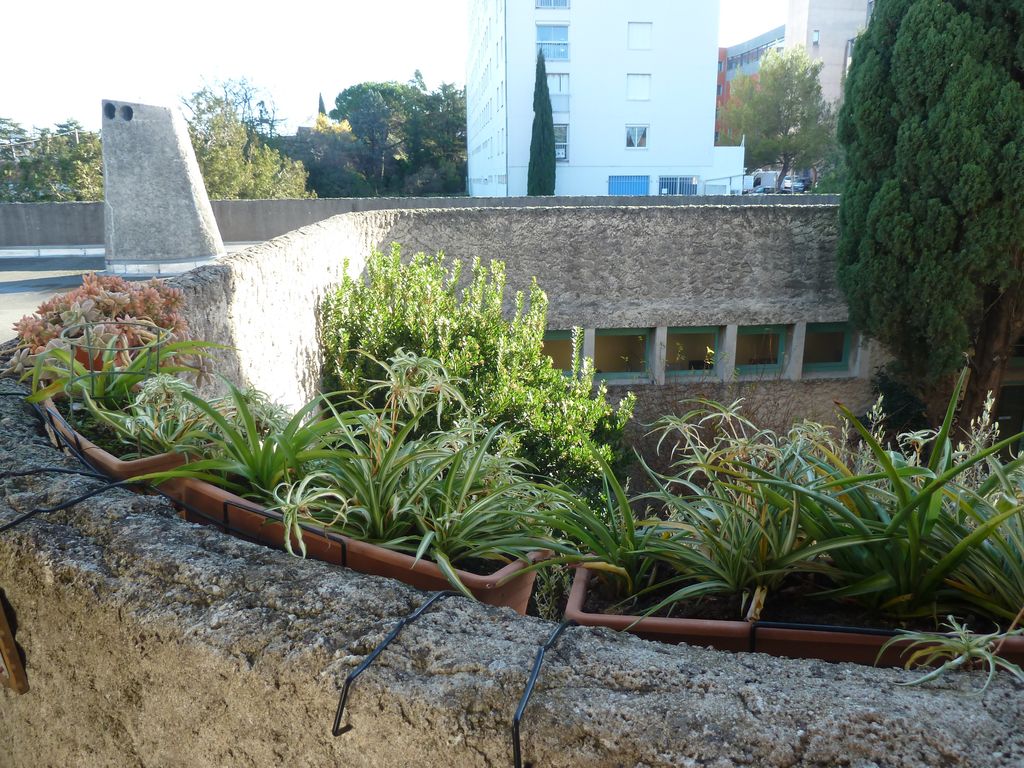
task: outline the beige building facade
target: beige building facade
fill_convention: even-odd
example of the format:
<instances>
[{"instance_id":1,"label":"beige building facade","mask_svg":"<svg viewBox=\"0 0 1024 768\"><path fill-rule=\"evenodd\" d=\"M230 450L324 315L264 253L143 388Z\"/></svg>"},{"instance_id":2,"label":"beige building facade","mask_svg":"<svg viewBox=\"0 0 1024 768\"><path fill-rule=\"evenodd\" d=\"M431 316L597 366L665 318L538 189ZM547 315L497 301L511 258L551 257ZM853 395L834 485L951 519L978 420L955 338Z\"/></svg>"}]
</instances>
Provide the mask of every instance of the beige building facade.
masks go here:
<instances>
[{"instance_id":1,"label":"beige building facade","mask_svg":"<svg viewBox=\"0 0 1024 768\"><path fill-rule=\"evenodd\" d=\"M870 0L790 0L785 33L787 49L799 46L804 47L812 61L821 61L823 66L820 78L824 98L830 102L838 102L842 97L845 76L849 63L855 38L866 26L874 3Z\"/></svg>"}]
</instances>

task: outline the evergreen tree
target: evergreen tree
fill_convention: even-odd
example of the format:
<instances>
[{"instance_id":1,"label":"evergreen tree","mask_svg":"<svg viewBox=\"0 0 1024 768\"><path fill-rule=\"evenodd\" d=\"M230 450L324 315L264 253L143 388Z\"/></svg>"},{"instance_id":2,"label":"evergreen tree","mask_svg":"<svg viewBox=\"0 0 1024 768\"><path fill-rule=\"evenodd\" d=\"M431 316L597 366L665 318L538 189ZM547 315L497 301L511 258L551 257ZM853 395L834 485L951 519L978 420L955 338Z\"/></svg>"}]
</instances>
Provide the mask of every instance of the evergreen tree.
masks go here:
<instances>
[{"instance_id":1,"label":"evergreen tree","mask_svg":"<svg viewBox=\"0 0 1024 768\"><path fill-rule=\"evenodd\" d=\"M324 101L321 93L319 96L318 113L320 115L326 115L327 113Z\"/></svg>"},{"instance_id":2,"label":"evergreen tree","mask_svg":"<svg viewBox=\"0 0 1024 768\"><path fill-rule=\"evenodd\" d=\"M543 53L538 52L533 106L534 114L528 173L528 195L554 195L556 170L553 118Z\"/></svg>"},{"instance_id":3,"label":"evergreen tree","mask_svg":"<svg viewBox=\"0 0 1024 768\"><path fill-rule=\"evenodd\" d=\"M939 417L955 374L968 358L972 373L960 412L961 423L980 412L987 391L998 392L1014 341L1024 332L1024 101L1021 37L1024 26L1024 3L997 0L888 0L878 4L868 30L857 40L839 123L839 139L846 147L848 172L840 213L839 279L856 326L884 343L900 362L909 383L918 389L933 421Z\"/></svg>"}]
</instances>

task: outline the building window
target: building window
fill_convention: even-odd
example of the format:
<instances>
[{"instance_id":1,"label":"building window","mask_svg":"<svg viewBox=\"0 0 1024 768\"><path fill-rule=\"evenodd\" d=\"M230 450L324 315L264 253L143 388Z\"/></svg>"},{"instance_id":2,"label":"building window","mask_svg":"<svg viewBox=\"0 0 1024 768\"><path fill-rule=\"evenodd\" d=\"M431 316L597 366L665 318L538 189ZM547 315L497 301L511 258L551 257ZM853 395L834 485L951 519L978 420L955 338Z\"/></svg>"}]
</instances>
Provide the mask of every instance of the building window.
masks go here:
<instances>
[{"instance_id":1,"label":"building window","mask_svg":"<svg viewBox=\"0 0 1024 768\"><path fill-rule=\"evenodd\" d=\"M560 73L558 74L547 74L547 83L553 112L569 112L569 74Z\"/></svg>"},{"instance_id":2,"label":"building window","mask_svg":"<svg viewBox=\"0 0 1024 768\"><path fill-rule=\"evenodd\" d=\"M1020 369L1024 368L1024 336L1021 336L1016 342L1011 349L1009 367L1016 369Z\"/></svg>"},{"instance_id":3,"label":"building window","mask_svg":"<svg viewBox=\"0 0 1024 768\"><path fill-rule=\"evenodd\" d=\"M550 8L559 9L567 9L570 7L569 0L536 0L536 8L541 8L546 9Z\"/></svg>"},{"instance_id":4,"label":"building window","mask_svg":"<svg viewBox=\"0 0 1024 768\"><path fill-rule=\"evenodd\" d=\"M803 370L807 372L820 371L844 371L849 369L849 360L851 335L847 323L817 323L807 325L805 337L803 364Z\"/></svg>"},{"instance_id":5,"label":"building window","mask_svg":"<svg viewBox=\"0 0 1024 768\"><path fill-rule=\"evenodd\" d=\"M627 74L626 79L626 96L627 100L650 100L651 96L651 74Z\"/></svg>"},{"instance_id":6,"label":"building window","mask_svg":"<svg viewBox=\"0 0 1024 768\"><path fill-rule=\"evenodd\" d=\"M596 373L608 378L643 375L648 375L648 364L651 333L648 329L598 329L595 335L595 349L594 362Z\"/></svg>"},{"instance_id":7,"label":"building window","mask_svg":"<svg viewBox=\"0 0 1024 768\"><path fill-rule=\"evenodd\" d=\"M564 371L572 371L573 344L571 331L549 331L544 334L542 345L542 353L550 358L554 368Z\"/></svg>"},{"instance_id":8,"label":"building window","mask_svg":"<svg viewBox=\"0 0 1024 768\"><path fill-rule=\"evenodd\" d=\"M718 62L718 71L720 74L723 70L723 63L720 59Z\"/></svg>"},{"instance_id":9,"label":"building window","mask_svg":"<svg viewBox=\"0 0 1024 768\"><path fill-rule=\"evenodd\" d=\"M812 30L811 37L811 42L813 46L818 46L820 42L820 30L814 29L816 30Z\"/></svg>"},{"instance_id":10,"label":"building window","mask_svg":"<svg viewBox=\"0 0 1024 768\"><path fill-rule=\"evenodd\" d=\"M537 25L537 44L538 52L542 53L546 61L565 61L569 60L568 25Z\"/></svg>"},{"instance_id":11,"label":"building window","mask_svg":"<svg viewBox=\"0 0 1024 768\"><path fill-rule=\"evenodd\" d=\"M608 194L612 196L645 196L649 194L650 176L609 176L608 183Z\"/></svg>"},{"instance_id":12,"label":"building window","mask_svg":"<svg viewBox=\"0 0 1024 768\"><path fill-rule=\"evenodd\" d=\"M639 149L647 149L648 126L642 126L634 125L632 126L626 126L626 148Z\"/></svg>"},{"instance_id":13,"label":"building window","mask_svg":"<svg viewBox=\"0 0 1024 768\"><path fill-rule=\"evenodd\" d=\"M723 95L724 87L722 84L718 84L717 87L717 96L720 96L719 97Z\"/></svg>"},{"instance_id":14,"label":"building window","mask_svg":"<svg viewBox=\"0 0 1024 768\"><path fill-rule=\"evenodd\" d=\"M568 124L554 124L555 157L557 161L568 161Z\"/></svg>"},{"instance_id":15,"label":"building window","mask_svg":"<svg viewBox=\"0 0 1024 768\"><path fill-rule=\"evenodd\" d=\"M629 22L627 34L628 46L629 50L648 50L652 48L652 23L648 22Z\"/></svg>"},{"instance_id":16,"label":"building window","mask_svg":"<svg viewBox=\"0 0 1024 768\"><path fill-rule=\"evenodd\" d=\"M762 374L782 371L785 340L785 326L774 325L772 326L745 326L738 329L736 348L736 370L741 373L751 373Z\"/></svg>"},{"instance_id":17,"label":"building window","mask_svg":"<svg viewBox=\"0 0 1024 768\"><path fill-rule=\"evenodd\" d=\"M695 327L691 328L669 328L667 332L666 357L666 373L680 375L711 371L715 369L715 359L718 346L718 329L711 327Z\"/></svg>"},{"instance_id":18,"label":"building window","mask_svg":"<svg viewBox=\"0 0 1024 768\"><path fill-rule=\"evenodd\" d=\"M659 195L681 195L692 196L697 194L699 178L690 176L664 176L659 177L658 186Z\"/></svg>"}]
</instances>

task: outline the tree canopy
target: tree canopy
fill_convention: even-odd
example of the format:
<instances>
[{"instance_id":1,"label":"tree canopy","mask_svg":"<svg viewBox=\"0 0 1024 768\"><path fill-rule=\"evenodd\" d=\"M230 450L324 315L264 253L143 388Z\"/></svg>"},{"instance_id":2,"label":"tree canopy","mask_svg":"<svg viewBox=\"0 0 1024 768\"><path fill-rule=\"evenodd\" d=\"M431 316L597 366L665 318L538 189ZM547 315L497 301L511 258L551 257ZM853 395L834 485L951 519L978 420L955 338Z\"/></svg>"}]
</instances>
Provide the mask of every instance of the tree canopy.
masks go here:
<instances>
[{"instance_id":1,"label":"tree canopy","mask_svg":"<svg viewBox=\"0 0 1024 768\"><path fill-rule=\"evenodd\" d=\"M857 40L839 121L839 139L846 147L847 177L840 212L839 282L847 296L853 323L888 346L936 419L951 389L953 376L968 357L972 373L962 406L963 416L977 415L988 389L998 391L1013 343L1024 331L1024 102L1023 4L998 0L889 0L878 4L867 31Z\"/></svg>"},{"instance_id":2,"label":"tree canopy","mask_svg":"<svg viewBox=\"0 0 1024 768\"><path fill-rule=\"evenodd\" d=\"M720 116L728 141L738 144L744 136L748 169L775 166L780 168L779 180L792 170L814 166L821 160L827 148L830 132L829 109L822 96L819 78L822 62L812 62L802 48L794 48L783 53L771 52L762 59L760 70L757 76L740 76L731 82L729 99Z\"/></svg>"},{"instance_id":3,"label":"tree canopy","mask_svg":"<svg viewBox=\"0 0 1024 768\"><path fill-rule=\"evenodd\" d=\"M534 115L533 119L528 174L527 195L554 195L556 180L556 165L553 117L547 80L545 60L542 52L538 52L536 70L533 106Z\"/></svg>"},{"instance_id":4,"label":"tree canopy","mask_svg":"<svg viewBox=\"0 0 1024 768\"><path fill-rule=\"evenodd\" d=\"M323 177L347 178L352 190L331 190L332 194L456 194L465 192L466 149L466 120L465 91L445 82L433 91L429 91L419 70L409 82L364 82L345 89L335 98L335 108L328 113L331 118L348 125L351 141L339 138L330 152L335 167L324 170ZM296 148L299 157L312 148L300 144ZM341 174L336 161L343 161L348 170ZM326 193L315 186L320 194Z\"/></svg>"},{"instance_id":5,"label":"tree canopy","mask_svg":"<svg viewBox=\"0 0 1024 768\"><path fill-rule=\"evenodd\" d=\"M265 98L253 103L255 90L244 81L228 81L217 90L206 86L182 102L189 113L186 118L190 136L209 196L214 199L300 198L309 196L306 190L306 172L301 162L286 158L265 142L276 133L278 121L272 102Z\"/></svg>"},{"instance_id":6,"label":"tree canopy","mask_svg":"<svg viewBox=\"0 0 1024 768\"><path fill-rule=\"evenodd\" d=\"M102 160L100 138L97 133L85 130L76 120L70 120L32 134L12 120L0 117L0 202L94 201L103 199Z\"/></svg>"}]
</instances>

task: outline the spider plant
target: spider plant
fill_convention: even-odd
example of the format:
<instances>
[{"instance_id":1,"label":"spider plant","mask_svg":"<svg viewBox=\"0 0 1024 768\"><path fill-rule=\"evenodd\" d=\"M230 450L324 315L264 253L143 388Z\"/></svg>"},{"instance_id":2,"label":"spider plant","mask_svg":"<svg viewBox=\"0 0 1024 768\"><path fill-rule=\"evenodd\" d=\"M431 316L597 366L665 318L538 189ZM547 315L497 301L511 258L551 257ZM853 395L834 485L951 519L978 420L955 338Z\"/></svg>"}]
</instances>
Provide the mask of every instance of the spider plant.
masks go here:
<instances>
[{"instance_id":1,"label":"spider plant","mask_svg":"<svg viewBox=\"0 0 1024 768\"><path fill-rule=\"evenodd\" d=\"M464 593L469 593L459 579L453 564L473 560L508 562L513 559L526 560L530 552L541 548L540 538L534 533L534 514L550 502L549 490L530 481L526 477L526 467L522 461L508 458L493 450L500 428L498 424L479 439L458 447L443 464L444 476L426 488L422 503L416 508L416 524L422 537L415 553L417 559L427 555L438 564L452 585Z\"/></svg>"},{"instance_id":2,"label":"spider plant","mask_svg":"<svg viewBox=\"0 0 1024 768\"><path fill-rule=\"evenodd\" d=\"M850 536L871 536L874 540L830 552L838 587L827 593L837 598L855 601L874 611L896 616L925 616L957 609L964 601L963 593L955 588L954 572L966 560L983 549L991 535L1021 511L1015 504L986 508L983 497L966 491L955 482L958 476L982 462L994 463L999 452L1021 440L1018 434L967 456L955 451L950 438L957 399L965 379L962 375L955 389L943 423L930 445L931 453L926 464L897 451L886 450L874 435L843 406L839 406L872 454L876 469L866 474L855 474L838 454L824 448L803 457L805 470L818 479L807 484L760 473L759 481L777 488L780 492L800 494L806 531L819 542Z\"/></svg>"},{"instance_id":3,"label":"spider plant","mask_svg":"<svg viewBox=\"0 0 1024 768\"><path fill-rule=\"evenodd\" d=\"M82 393L85 406L96 422L107 426L117 435L121 442L133 449L124 458L145 457L167 452L195 452L206 439L209 421L201 411L183 397L183 393L193 391L186 382L168 374L158 374L143 382L131 402L122 410L107 409L95 402L87 390Z\"/></svg>"},{"instance_id":4,"label":"spider plant","mask_svg":"<svg viewBox=\"0 0 1024 768\"><path fill-rule=\"evenodd\" d=\"M324 471L315 471L294 482L281 482L273 491L273 503L267 508L281 512L285 531L284 544L287 553L294 555L293 539L298 546L302 557L306 556L306 546L303 538L302 523L314 523L325 529L344 519L347 509L347 499L333 487L333 476Z\"/></svg>"},{"instance_id":5,"label":"spider plant","mask_svg":"<svg viewBox=\"0 0 1024 768\"><path fill-rule=\"evenodd\" d=\"M976 695L984 694L1000 668L1010 673L1020 682L1024 682L1024 669L998 655L998 650L1004 638L1024 634L1024 628L981 635L971 632L966 625L960 623L952 616L948 616L944 626L949 627L950 633L915 632L900 630L898 634L883 645L875 661L893 644L910 642L900 655L910 654L905 665L906 670L916 666L933 666L941 662L938 666L922 676L904 685L917 685L933 680L950 671L980 666L987 671L986 680Z\"/></svg>"},{"instance_id":6,"label":"spider plant","mask_svg":"<svg viewBox=\"0 0 1024 768\"><path fill-rule=\"evenodd\" d=\"M988 477L976 491L969 488L963 489L953 514L945 516L936 527L936 536L944 550L951 550L980 527L985 528L993 517L1003 518L983 540L969 549L945 582L958 591L963 600L991 618L1013 619L1019 606L1024 605L1024 458L1019 458L1004 465L997 461L990 462ZM1007 517L1002 513L1013 512Z\"/></svg>"},{"instance_id":7,"label":"spider plant","mask_svg":"<svg viewBox=\"0 0 1024 768\"><path fill-rule=\"evenodd\" d=\"M312 522L353 538L435 562L455 589L471 597L456 568L467 561L524 559L542 544L531 528L532 513L545 498L526 477L521 463L493 451L501 427L494 427L484 433L472 422L456 427L453 432L435 432L415 438L416 429L427 413L421 412L406 419L379 418L381 413L368 410L339 425L331 450L322 452L321 471L289 486L279 486L277 497L288 500L277 507L285 511L291 533L301 542L300 522Z\"/></svg>"},{"instance_id":8,"label":"spider plant","mask_svg":"<svg viewBox=\"0 0 1024 768\"><path fill-rule=\"evenodd\" d=\"M660 503L670 518L659 527L665 533L654 540L654 550L659 559L671 566L676 575L656 588L662 589L676 583L684 584L649 610L653 613L678 601L708 595L725 594L740 596L740 608L748 621L758 620L769 593L779 589L789 576L802 573L828 573L832 569L820 556L841 548L860 545L873 539L870 535L850 535L815 541L803 528L800 496L796 491L785 495L761 483L748 481L740 476L735 481L712 465L702 466L707 481L701 486L680 478L670 478L661 482L660 489L645 496Z\"/></svg>"},{"instance_id":9,"label":"spider plant","mask_svg":"<svg viewBox=\"0 0 1024 768\"><path fill-rule=\"evenodd\" d=\"M596 450L592 453L602 472L601 504L597 508L588 500L562 485L548 490L551 502L534 513L535 522L553 534L545 546L556 555L534 567L549 567L564 564L577 564L595 573L607 594L613 599L625 599L654 584L659 575L652 543L659 535L657 528L646 521L637 519L628 496L607 462Z\"/></svg>"},{"instance_id":10,"label":"spider plant","mask_svg":"<svg viewBox=\"0 0 1024 768\"><path fill-rule=\"evenodd\" d=\"M266 500L272 498L274 490L280 483L303 477L312 462L331 455L327 448L330 434L338 430L340 424L358 418L358 414L334 414L334 418L319 420L315 417L324 399L320 397L314 399L299 411L278 431L266 435L260 428L250 397L230 383L226 401L231 417L226 416L220 403L210 403L191 393L183 392L182 397L200 411L212 426L205 434L206 458L192 462L177 469L135 478L141 480L160 480L178 477L190 477L206 481L247 498Z\"/></svg>"}]
</instances>

